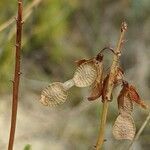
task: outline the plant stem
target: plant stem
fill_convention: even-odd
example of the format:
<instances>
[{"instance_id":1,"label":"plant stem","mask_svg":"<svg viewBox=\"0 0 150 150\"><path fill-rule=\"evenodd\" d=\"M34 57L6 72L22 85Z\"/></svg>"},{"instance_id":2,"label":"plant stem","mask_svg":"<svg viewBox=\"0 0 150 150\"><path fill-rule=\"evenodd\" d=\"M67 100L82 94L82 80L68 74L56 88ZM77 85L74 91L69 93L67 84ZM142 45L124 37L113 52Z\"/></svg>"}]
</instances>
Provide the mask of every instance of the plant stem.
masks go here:
<instances>
[{"instance_id":1,"label":"plant stem","mask_svg":"<svg viewBox=\"0 0 150 150\"><path fill-rule=\"evenodd\" d=\"M116 68L118 64L119 59L121 55L121 51L122 45L124 41L124 36L127 29L127 25L126 22L122 22L121 28L121 32L119 40L117 44L117 46L114 52L115 52L113 59L112 65L110 69L109 77L107 87L105 99L102 101L104 101L102 110L102 114L100 119L101 121L100 125L100 129L98 138L96 146L96 150L97 150L101 149L103 144L104 138L105 129L107 116L108 108L109 104L108 104L111 99L112 89L113 91L114 85L114 81Z\"/></svg>"},{"instance_id":2,"label":"plant stem","mask_svg":"<svg viewBox=\"0 0 150 150\"><path fill-rule=\"evenodd\" d=\"M105 129L106 123L107 115L109 104L107 101L104 101L102 111L102 115L100 117L100 132L96 146L96 150L98 150L102 147L104 136Z\"/></svg>"},{"instance_id":3,"label":"plant stem","mask_svg":"<svg viewBox=\"0 0 150 150\"><path fill-rule=\"evenodd\" d=\"M12 109L11 122L11 126L9 139L8 150L13 150L14 139L15 135L16 123L17 116L18 100L19 83L20 81L20 62L21 46L22 29L22 0L18 0L18 14L16 20L16 29L17 27L16 36L16 49L15 64L15 68L13 84L13 88L12 105Z\"/></svg>"}]
</instances>

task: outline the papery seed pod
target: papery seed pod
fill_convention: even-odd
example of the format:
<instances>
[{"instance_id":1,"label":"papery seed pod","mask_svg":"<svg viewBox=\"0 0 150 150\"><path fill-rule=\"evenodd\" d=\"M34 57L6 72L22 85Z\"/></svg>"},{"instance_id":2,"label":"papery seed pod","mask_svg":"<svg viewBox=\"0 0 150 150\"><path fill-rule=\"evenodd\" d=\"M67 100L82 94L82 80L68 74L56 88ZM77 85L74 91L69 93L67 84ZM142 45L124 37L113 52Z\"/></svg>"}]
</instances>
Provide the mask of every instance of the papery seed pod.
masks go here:
<instances>
[{"instance_id":1,"label":"papery seed pod","mask_svg":"<svg viewBox=\"0 0 150 150\"><path fill-rule=\"evenodd\" d=\"M114 124L112 132L113 132L114 137L118 140L128 139L129 140L133 140L133 139L135 135L136 130L135 126L134 121L131 115L124 115L120 114L117 118Z\"/></svg>"},{"instance_id":2,"label":"papery seed pod","mask_svg":"<svg viewBox=\"0 0 150 150\"><path fill-rule=\"evenodd\" d=\"M77 69L75 72L73 79L74 80L75 86L80 87L85 87L89 86L95 81L97 74L96 68L93 62L94 61L89 61L91 62L86 62L81 64Z\"/></svg>"},{"instance_id":3,"label":"papery seed pod","mask_svg":"<svg viewBox=\"0 0 150 150\"><path fill-rule=\"evenodd\" d=\"M82 64L84 63L93 61L93 59L87 59L89 60L85 59L80 59L82 60L78 60L74 62L78 65L77 66L83 65Z\"/></svg>"},{"instance_id":4,"label":"papery seed pod","mask_svg":"<svg viewBox=\"0 0 150 150\"><path fill-rule=\"evenodd\" d=\"M41 94L41 98L40 101L43 105L48 106L56 106L65 102L67 98L67 92L63 85L64 84L59 82L55 82L51 84L44 89Z\"/></svg>"},{"instance_id":5,"label":"papery seed pod","mask_svg":"<svg viewBox=\"0 0 150 150\"><path fill-rule=\"evenodd\" d=\"M127 91L125 86L123 86L122 90L121 90L117 99L118 103L118 107L120 115L121 114L131 114L133 110L133 102L129 99L128 95L128 91Z\"/></svg>"},{"instance_id":6,"label":"papery seed pod","mask_svg":"<svg viewBox=\"0 0 150 150\"><path fill-rule=\"evenodd\" d=\"M102 82L103 78L103 64L101 60L101 62L96 60L95 64L97 72L97 76L95 82L93 83L90 95L88 98L89 101L91 101L95 100L101 96L102 95L102 91L103 85L102 86L103 82L102 84L103 80Z\"/></svg>"},{"instance_id":7,"label":"papery seed pod","mask_svg":"<svg viewBox=\"0 0 150 150\"><path fill-rule=\"evenodd\" d=\"M124 91L126 91L128 94L127 95L130 100L135 102L145 109L149 108L147 107L149 106L145 104L145 103L141 98L136 90L134 86L130 85L129 84L127 81L123 81L123 85Z\"/></svg>"}]
</instances>

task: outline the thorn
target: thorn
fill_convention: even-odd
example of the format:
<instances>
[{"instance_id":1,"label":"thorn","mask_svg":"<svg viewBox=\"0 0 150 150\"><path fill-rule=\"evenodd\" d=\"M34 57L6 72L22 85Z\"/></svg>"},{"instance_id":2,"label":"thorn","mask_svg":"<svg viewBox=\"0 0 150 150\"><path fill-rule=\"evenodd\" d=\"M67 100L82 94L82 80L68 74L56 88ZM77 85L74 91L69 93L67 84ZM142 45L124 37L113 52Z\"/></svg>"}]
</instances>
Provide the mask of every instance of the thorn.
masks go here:
<instances>
[{"instance_id":1,"label":"thorn","mask_svg":"<svg viewBox=\"0 0 150 150\"><path fill-rule=\"evenodd\" d=\"M95 148L93 149L96 149L96 145L92 146Z\"/></svg>"},{"instance_id":2,"label":"thorn","mask_svg":"<svg viewBox=\"0 0 150 150\"><path fill-rule=\"evenodd\" d=\"M128 40L123 40L123 44L124 43L128 42Z\"/></svg>"},{"instance_id":3,"label":"thorn","mask_svg":"<svg viewBox=\"0 0 150 150\"><path fill-rule=\"evenodd\" d=\"M108 139L104 139L104 142L108 141L106 140Z\"/></svg>"},{"instance_id":4,"label":"thorn","mask_svg":"<svg viewBox=\"0 0 150 150\"><path fill-rule=\"evenodd\" d=\"M121 52L117 52L115 53L119 58L121 56Z\"/></svg>"},{"instance_id":5,"label":"thorn","mask_svg":"<svg viewBox=\"0 0 150 150\"><path fill-rule=\"evenodd\" d=\"M21 22L22 26L23 25L25 21L23 19Z\"/></svg>"},{"instance_id":6,"label":"thorn","mask_svg":"<svg viewBox=\"0 0 150 150\"><path fill-rule=\"evenodd\" d=\"M17 22L18 21L17 17L14 17L14 18L16 21Z\"/></svg>"},{"instance_id":7,"label":"thorn","mask_svg":"<svg viewBox=\"0 0 150 150\"><path fill-rule=\"evenodd\" d=\"M22 73L23 72L18 72L18 75L21 75Z\"/></svg>"},{"instance_id":8,"label":"thorn","mask_svg":"<svg viewBox=\"0 0 150 150\"><path fill-rule=\"evenodd\" d=\"M9 81L13 83L14 83L14 80L10 79Z\"/></svg>"},{"instance_id":9,"label":"thorn","mask_svg":"<svg viewBox=\"0 0 150 150\"><path fill-rule=\"evenodd\" d=\"M15 44L16 47L19 47L19 44Z\"/></svg>"}]
</instances>

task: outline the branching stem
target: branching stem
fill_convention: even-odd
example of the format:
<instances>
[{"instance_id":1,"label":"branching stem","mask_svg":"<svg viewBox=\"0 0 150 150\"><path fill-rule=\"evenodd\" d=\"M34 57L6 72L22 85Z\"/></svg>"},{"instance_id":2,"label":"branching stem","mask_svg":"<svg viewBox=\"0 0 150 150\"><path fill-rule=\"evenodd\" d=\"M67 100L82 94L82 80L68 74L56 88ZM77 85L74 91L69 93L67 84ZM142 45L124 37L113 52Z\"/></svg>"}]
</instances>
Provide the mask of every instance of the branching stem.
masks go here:
<instances>
[{"instance_id":1,"label":"branching stem","mask_svg":"<svg viewBox=\"0 0 150 150\"><path fill-rule=\"evenodd\" d=\"M12 105L12 109L11 122L11 126L9 139L8 150L13 150L14 139L15 135L16 123L17 114L18 102L18 93L19 89L20 75L20 61L21 45L22 29L22 0L18 0L18 14L16 20L16 26L17 30L16 33L16 45L15 43L16 48L15 65L14 79L13 84L13 88Z\"/></svg>"},{"instance_id":2,"label":"branching stem","mask_svg":"<svg viewBox=\"0 0 150 150\"><path fill-rule=\"evenodd\" d=\"M113 83L114 81L116 68L118 64L119 59L121 55L121 51L122 45L124 41L124 36L127 29L127 25L126 22L122 22L121 28L121 32L119 40L117 44L117 46L115 50L114 51L115 54L114 55L112 65L110 69L108 84L107 83L106 98L105 97L102 110L102 114L100 118L101 122L100 120L100 129L98 138L96 146L96 150L97 150L101 149L103 144L104 138L105 128L106 124L107 114L108 110L109 102L111 99L112 89L113 91L114 85Z\"/></svg>"}]
</instances>

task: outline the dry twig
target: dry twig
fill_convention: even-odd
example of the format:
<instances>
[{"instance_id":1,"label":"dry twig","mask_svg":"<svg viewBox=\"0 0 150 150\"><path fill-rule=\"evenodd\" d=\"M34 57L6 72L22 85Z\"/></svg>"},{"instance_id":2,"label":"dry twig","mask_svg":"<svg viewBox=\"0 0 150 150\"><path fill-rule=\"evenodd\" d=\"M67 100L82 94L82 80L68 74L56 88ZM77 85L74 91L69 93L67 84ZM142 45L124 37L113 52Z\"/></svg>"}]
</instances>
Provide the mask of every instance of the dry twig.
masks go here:
<instances>
[{"instance_id":1,"label":"dry twig","mask_svg":"<svg viewBox=\"0 0 150 150\"><path fill-rule=\"evenodd\" d=\"M96 146L96 150L98 150L102 148L103 143L104 139L104 135L106 122L107 115L109 103L107 102L110 101L111 97L111 94L114 87L114 83L113 83L114 81L116 68L118 64L119 59L121 55L121 51L122 45L124 41L124 36L127 29L127 25L126 22L123 22L121 26L121 33L116 49L114 51L115 54L114 55L112 65L110 69L109 79L108 82L107 87L106 94L103 105L101 118L100 119L100 129L98 138Z\"/></svg>"},{"instance_id":2,"label":"dry twig","mask_svg":"<svg viewBox=\"0 0 150 150\"><path fill-rule=\"evenodd\" d=\"M16 36L16 51L15 66L15 70L13 84L13 92L12 105L12 109L11 124L10 135L9 139L8 150L13 150L13 146L15 134L16 124L17 113L18 103L18 93L19 89L20 75L20 62L21 46L22 29L22 23L23 25L22 18L22 0L18 0L18 15L16 19L16 29L17 27Z\"/></svg>"}]
</instances>

